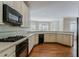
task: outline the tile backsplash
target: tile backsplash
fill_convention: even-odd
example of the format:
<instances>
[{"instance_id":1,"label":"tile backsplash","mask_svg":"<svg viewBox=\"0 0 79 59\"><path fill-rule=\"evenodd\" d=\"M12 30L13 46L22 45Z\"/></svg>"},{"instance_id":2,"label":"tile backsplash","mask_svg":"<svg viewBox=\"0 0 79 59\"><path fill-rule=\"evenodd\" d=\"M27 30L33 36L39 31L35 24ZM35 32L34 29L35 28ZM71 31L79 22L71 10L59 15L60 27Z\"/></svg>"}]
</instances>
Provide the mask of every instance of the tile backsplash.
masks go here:
<instances>
[{"instance_id":1,"label":"tile backsplash","mask_svg":"<svg viewBox=\"0 0 79 59\"><path fill-rule=\"evenodd\" d=\"M24 28L13 26L4 25L0 25L0 38L5 38L10 36L23 35L25 36L27 33L29 28Z\"/></svg>"}]
</instances>

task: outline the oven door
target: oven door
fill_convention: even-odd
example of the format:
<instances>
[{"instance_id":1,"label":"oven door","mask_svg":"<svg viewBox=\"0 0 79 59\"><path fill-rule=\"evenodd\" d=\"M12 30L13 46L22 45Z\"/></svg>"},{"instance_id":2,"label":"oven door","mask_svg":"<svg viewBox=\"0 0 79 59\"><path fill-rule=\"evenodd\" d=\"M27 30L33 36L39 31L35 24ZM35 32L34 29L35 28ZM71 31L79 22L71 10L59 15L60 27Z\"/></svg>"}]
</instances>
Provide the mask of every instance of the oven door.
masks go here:
<instances>
[{"instance_id":1,"label":"oven door","mask_svg":"<svg viewBox=\"0 0 79 59\"><path fill-rule=\"evenodd\" d=\"M27 48L23 50L19 55L19 57L27 57L28 56L27 53Z\"/></svg>"},{"instance_id":2,"label":"oven door","mask_svg":"<svg viewBox=\"0 0 79 59\"><path fill-rule=\"evenodd\" d=\"M28 39L27 39L21 43L20 44L16 46L16 57L24 57L28 56Z\"/></svg>"}]
</instances>

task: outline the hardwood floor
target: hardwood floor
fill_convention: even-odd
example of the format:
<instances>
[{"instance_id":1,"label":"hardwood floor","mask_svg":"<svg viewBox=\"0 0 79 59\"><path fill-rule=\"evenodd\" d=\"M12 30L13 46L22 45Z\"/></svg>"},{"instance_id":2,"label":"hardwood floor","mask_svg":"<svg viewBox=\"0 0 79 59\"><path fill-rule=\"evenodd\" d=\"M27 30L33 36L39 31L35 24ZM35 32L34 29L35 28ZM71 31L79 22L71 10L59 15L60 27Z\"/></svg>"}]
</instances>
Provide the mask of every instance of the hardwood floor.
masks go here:
<instances>
[{"instance_id":1,"label":"hardwood floor","mask_svg":"<svg viewBox=\"0 0 79 59\"><path fill-rule=\"evenodd\" d=\"M30 55L28 56L31 57L71 57L75 54L73 54L73 50L72 47L62 46L64 45L57 44L53 43L55 44L40 44L33 48L33 49Z\"/></svg>"}]
</instances>

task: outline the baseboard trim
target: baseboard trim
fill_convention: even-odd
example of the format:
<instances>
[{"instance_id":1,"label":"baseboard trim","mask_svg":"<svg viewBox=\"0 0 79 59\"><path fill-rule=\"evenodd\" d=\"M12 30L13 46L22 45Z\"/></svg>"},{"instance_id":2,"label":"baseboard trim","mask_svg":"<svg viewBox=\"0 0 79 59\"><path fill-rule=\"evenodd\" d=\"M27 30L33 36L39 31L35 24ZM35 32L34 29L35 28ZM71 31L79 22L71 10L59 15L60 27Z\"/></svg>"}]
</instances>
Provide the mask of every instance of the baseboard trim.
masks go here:
<instances>
[{"instance_id":1,"label":"baseboard trim","mask_svg":"<svg viewBox=\"0 0 79 59\"><path fill-rule=\"evenodd\" d=\"M60 43L57 42L58 44L69 47L73 47L72 46Z\"/></svg>"},{"instance_id":2,"label":"baseboard trim","mask_svg":"<svg viewBox=\"0 0 79 59\"><path fill-rule=\"evenodd\" d=\"M69 47L73 47L65 44L64 44L56 42L44 42L44 44L58 44Z\"/></svg>"},{"instance_id":3,"label":"baseboard trim","mask_svg":"<svg viewBox=\"0 0 79 59\"><path fill-rule=\"evenodd\" d=\"M58 42L44 42L44 44L56 44Z\"/></svg>"}]
</instances>

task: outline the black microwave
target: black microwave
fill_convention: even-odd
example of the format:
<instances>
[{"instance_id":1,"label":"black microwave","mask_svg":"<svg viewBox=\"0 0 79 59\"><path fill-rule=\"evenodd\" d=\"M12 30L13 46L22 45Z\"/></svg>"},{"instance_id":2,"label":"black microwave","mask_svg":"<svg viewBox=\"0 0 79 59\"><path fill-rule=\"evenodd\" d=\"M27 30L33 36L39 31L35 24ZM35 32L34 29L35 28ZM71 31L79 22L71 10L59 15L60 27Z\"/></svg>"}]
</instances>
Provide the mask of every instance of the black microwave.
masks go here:
<instances>
[{"instance_id":1,"label":"black microwave","mask_svg":"<svg viewBox=\"0 0 79 59\"><path fill-rule=\"evenodd\" d=\"M14 9L10 7L6 4L3 4L3 21L4 23L16 26L21 26L22 22L22 15Z\"/></svg>"}]
</instances>

